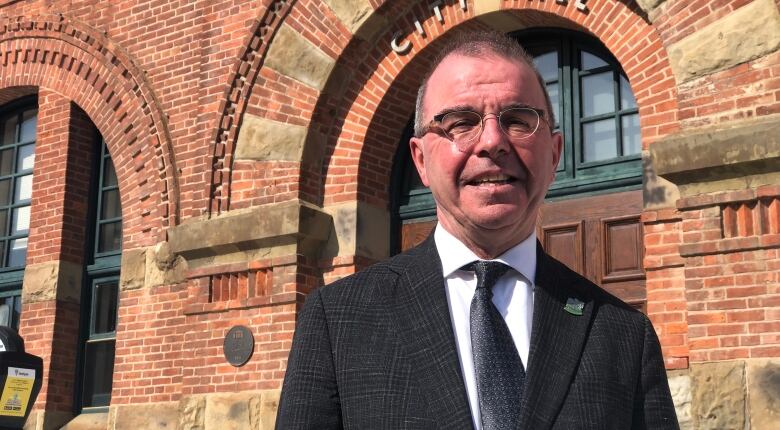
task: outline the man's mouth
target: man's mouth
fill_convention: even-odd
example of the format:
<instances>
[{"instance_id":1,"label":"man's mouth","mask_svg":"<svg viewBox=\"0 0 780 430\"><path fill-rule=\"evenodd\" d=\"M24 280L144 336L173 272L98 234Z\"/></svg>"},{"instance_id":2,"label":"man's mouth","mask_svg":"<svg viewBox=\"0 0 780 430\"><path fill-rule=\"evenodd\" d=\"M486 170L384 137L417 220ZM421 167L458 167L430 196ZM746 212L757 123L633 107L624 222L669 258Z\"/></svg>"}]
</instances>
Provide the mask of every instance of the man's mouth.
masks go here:
<instances>
[{"instance_id":1,"label":"man's mouth","mask_svg":"<svg viewBox=\"0 0 780 430\"><path fill-rule=\"evenodd\" d=\"M515 178L507 175L501 174L495 174L497 175L492 175L481 177L471 181L467 181L467 185L475 186L494 185L498 185L507 184L515 181Z\"/></svg>"}]
</instances>

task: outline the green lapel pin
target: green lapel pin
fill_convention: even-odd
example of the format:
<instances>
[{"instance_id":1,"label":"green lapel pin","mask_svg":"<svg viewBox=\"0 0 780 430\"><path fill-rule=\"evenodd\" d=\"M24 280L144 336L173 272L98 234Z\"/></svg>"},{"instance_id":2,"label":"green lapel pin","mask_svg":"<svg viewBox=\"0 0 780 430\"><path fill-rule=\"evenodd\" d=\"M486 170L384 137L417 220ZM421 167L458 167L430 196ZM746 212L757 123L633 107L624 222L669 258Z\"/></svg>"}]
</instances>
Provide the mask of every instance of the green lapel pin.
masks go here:
<instances>
[{"instance_id":1,"label":"green lapel pin","mask_svg":"<svg viewBox=\"0 0 780 430\"><path fill-rule=\"evenodd\" d=\"M583 315L584 304L585 303L575 298L568 298L566 305L564 306L564 310L568 312L573 315L579 316Z\"/></svg>"}]
</instances>

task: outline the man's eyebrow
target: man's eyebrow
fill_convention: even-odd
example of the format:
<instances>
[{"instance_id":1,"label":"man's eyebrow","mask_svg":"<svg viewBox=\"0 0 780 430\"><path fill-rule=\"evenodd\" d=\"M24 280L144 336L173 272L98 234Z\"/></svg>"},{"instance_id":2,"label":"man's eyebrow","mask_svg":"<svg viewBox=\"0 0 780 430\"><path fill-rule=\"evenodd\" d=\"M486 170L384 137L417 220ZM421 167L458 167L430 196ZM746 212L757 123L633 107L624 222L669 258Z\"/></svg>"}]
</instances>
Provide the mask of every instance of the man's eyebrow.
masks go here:
<instances>
[{"instance_id":1,"label":"man's eyebrow","mask_svg":"<svg viewBox=\"0 0 780 430\"><path fill-rule=\"evenodd\" d=\"M433 114L433 118L441 117L447 114L454 112L469 111L477 112L479 111L472 106L466 105L458 105L454 106L448 107L441 110L434 115Z\"/></svg>"}]
</instances>

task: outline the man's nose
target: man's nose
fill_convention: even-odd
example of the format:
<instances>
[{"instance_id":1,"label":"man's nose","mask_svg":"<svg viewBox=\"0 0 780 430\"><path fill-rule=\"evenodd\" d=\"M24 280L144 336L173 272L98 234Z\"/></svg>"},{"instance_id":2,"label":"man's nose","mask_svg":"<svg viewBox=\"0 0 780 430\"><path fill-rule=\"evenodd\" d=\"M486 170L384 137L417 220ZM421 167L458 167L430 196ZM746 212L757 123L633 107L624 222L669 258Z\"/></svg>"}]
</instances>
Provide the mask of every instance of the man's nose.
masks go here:
<instances>
[{"instance_id":1,"label":"man's nose","mask_svg":"<svg viewBox=\"0 0 780 430\"><path fill-rule=\"evenodd\" d=\"M486 153L492 158L497 156L502 152L507 152L509 149L508 137L501 129L498 116L494 114L486 114L483 119L481 136L477 140L474 150L477 154Z\"/></svg>"}]
</instances>

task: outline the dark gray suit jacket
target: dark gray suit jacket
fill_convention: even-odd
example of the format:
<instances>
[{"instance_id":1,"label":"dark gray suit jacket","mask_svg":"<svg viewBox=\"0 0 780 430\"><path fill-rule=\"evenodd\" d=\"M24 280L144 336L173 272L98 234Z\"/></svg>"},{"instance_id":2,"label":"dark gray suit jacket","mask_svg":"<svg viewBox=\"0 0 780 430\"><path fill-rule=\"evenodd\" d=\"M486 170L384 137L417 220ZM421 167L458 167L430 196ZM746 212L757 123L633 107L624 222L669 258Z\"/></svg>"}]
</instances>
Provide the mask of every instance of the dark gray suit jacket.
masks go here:
<instances>
[{"instance_id":1,"label":"dark gray suit jacket","mask_svg":"<svg viewBox=\"0 0 780 430\"><path fill-rule=\"evenodd\" d=\"M473 425L448 308L440 260L431 236L420 246L311 293L300 314L289 360L277 417L277 429L471 429ZM539 246L532 333L522 414L522 429L678 429L658 340L649 319L545 254ZM580 317L563 310L568 298L577 298L586 304Z\"/></svg>"}]
</instances>

